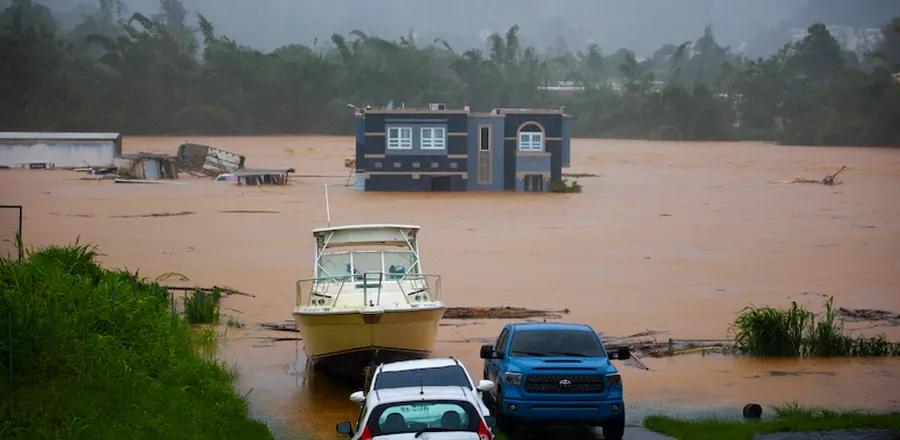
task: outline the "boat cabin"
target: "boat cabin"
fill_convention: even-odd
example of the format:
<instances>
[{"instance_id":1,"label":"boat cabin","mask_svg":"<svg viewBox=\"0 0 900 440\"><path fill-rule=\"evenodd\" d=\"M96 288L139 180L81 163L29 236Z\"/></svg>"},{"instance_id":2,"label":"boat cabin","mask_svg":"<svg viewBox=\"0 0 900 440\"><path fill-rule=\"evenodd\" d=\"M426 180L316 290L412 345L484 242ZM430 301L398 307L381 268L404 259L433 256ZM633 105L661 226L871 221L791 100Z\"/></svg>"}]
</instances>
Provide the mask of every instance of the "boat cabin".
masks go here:
<instances>
[{"instance_id":1,"label":"boat cabin","mask_svg":"<svg viewBox=\"0 0 900 440\"><path fill-rule=\"evenodd\" d=\"M388 279L402 279L408 276L421 273L416 237L418 226L402 225L358 225L333 228L317 229L313 231L317 245L315 272L315 278L339 280L363 279L366 274L381 274Z\"/></svg>"},{"instance_id":2,"label":"boat cabin","mask_svg":"<svg viewBox=\"0 0 900 440\"><path fill-rule=\"evenodd\" d=\"M425 274L422 269L417 242L418 226L404 225L373 224L322 228L312 231L316 241L314 273L313 279L300 281L298 285L298 296L305 292L310 294L307 302L298 297L298 302L316 305L348 306L361 303L372 306L387 302L407 305L418 302L436 299L439 289L437 276Z\"/></svg>"}]
</instances>

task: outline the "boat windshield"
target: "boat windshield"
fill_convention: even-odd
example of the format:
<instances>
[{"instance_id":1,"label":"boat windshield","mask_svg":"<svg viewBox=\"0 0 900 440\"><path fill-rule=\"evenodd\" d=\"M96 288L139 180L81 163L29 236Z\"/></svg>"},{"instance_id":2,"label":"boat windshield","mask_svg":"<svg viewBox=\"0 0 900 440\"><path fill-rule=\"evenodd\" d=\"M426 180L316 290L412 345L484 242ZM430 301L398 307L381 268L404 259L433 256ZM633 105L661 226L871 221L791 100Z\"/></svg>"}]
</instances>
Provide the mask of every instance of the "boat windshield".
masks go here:
<instances>
[{"instance_id":1,"label":"boat windshield","mask_svg":"<svg viewBox=\"0 0 900 440\"><path fill-rule=\"evenodd\" d=\"M381 273L386 274L386 279L400 280L411 274L418 274L419 270L415 254L410 251L369 251L338 252L322 254L318 261L316 278L329 278L339 281L348 281L352 278L362 279L364 273Z\"/></svg>"}]
</instances>

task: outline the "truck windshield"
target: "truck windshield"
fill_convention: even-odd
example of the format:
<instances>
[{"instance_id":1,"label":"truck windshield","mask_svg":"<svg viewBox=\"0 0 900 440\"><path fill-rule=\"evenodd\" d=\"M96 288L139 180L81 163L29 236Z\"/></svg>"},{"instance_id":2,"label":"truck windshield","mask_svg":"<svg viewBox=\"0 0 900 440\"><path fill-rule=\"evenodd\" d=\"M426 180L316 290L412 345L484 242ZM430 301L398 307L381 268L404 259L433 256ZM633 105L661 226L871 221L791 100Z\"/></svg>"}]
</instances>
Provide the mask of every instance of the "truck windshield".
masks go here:
<instances>
[{"instance_id":1,"label":"truck windshield","mask_svg":"<svg viewBox=\"0 0 900 440\"><path fill-rule=\"evenodd\" d=\"M575 330L527 330L514 333L509 350L511 355L540 356L563 356L596 357L604 356L605 352L597 337L592 332Z\"/></svg>"},{"instance_id":2,"label":"truck windshield","mask_svg":"<svg viewBox=\"0 0 900 440\"><path fill-rule=\"evenodd\" d=\"M401 371L392 371L382 372L376 376L374 387L376 390L381 389L426 386L462 386L471 389L472 386L464 370L459 365L452 365L448 366Z\"/></svg>"}]
</instances>

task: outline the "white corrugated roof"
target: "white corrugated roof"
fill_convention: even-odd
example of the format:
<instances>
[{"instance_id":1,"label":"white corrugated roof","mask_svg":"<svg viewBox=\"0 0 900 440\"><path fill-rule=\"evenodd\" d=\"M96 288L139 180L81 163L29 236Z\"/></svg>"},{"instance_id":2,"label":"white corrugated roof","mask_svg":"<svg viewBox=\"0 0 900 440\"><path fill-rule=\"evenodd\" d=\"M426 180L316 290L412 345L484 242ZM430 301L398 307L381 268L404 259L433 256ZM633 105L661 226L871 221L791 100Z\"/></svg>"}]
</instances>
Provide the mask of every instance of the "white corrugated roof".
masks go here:
<instances>
[{"instance_id":1,"label":"white corrugated roof","mask_svg":"<svg viewBox=\"0 0 900 440\"><path fill-rule=\"evenodd\" d=\"M119 133L109 132L0 132L0 140L118 140L121 136Z\"/></svg>"}]
</instances>

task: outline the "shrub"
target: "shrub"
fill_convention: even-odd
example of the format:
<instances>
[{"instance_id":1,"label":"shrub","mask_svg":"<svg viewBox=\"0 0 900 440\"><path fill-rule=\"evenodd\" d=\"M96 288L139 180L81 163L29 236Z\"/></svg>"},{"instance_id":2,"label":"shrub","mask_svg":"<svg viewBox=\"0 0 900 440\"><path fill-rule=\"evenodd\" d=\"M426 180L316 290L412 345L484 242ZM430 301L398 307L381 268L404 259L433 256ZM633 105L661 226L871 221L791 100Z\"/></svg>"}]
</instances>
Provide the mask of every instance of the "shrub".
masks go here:
<instances>
[{"instance_id":1,"label":"shrub","mask_svg":"<svg viewBox=\"0 0 900 440\"><path fill-rule=\"evenodd\" d=\"M735 349L740 352L760 356L781 356L790 357L813 356L900 356L900 343L889 342L884 335L872 338L854 338L843 333L843 323L836 321L832 297L825 302L825 312L820 321L816 322L816 315L794 302L789 309L780 309L769 307L746 307L732 326L735 336Z\"/></svg>"},{"instance_id":2,"label":"shrub","mask_svg":"<svg viewBox=\"0 0 900 440\"><path fill-rule=\"evenodd\" d=\"M221 293L217 288L211 291L203 290L195 290L185 297L184 303L185 313L185 317L191 324L209 324L218 323L219 319L219 301L221 297Z\"/></svg>"},{"instance_id":3,"label":"shrub","mask_svg":"<svg viewBox=\"0 0 900 440\"><path fill-rule=\"evenodd\" d=\"M549 189L550 191L556 193L580 193L582 189L581 185L576 181L572 181L571 186L566 179L563 179L558 181L551 181Z\"/></svg>"}]
</instances>

